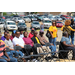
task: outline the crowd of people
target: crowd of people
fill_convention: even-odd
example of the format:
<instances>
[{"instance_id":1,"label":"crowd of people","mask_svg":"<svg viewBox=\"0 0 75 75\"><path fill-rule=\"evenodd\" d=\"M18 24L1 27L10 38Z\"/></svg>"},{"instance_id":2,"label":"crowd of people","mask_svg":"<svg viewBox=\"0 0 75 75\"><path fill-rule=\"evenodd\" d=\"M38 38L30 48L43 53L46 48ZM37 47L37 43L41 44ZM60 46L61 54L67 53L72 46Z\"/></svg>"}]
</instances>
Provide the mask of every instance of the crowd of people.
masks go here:
<instances>
[{"instance_id":1,"label":"crowd of people","mask_svg":"<svg viewBox=\"0 0 75 75\"><path fill-rule=\"evenodd\" d=\"M16 30L12 31L12 32L11 36L8 30L4 32L4 33L3 37L1 33L0 34L0 62L17 62L17 58L20 56L22 57L26 54L27 56L31 54L33 51L33 54L36 54L43 53L43 50L47 52L47 53L51 51L53 52L56 52L56 40L58 36L57 34L56 21L53 21L52 24L53 25L49 27L49 34L52 36L47 38L50 40L48 42L44 36L44 30L43 25L42 23L41 30L40 30L38 35L38 32L33 28L31 28L31 33L30 31L29 35L27 31L23 32L22 30L20 31ZM74 25L74 21L72 18L71 23L69 27L70 30L71 28L71 34L69 35L67 31L63 32L63 37L61 39L62 44L63 42L64 48L65 50L69 50L69 49L73 50L73 60L75 57L75 52L74 37L74 32L75 30L73 29L72 29ZM26 46L24 45L29 45L33 48L27 51L26 50L24 47ZM23 49L21 50L15 50L14 46L15 48L15 46L19 46ZM40 47L35 47L34 44L39 44L42 46ZM47 43L49 43L52 45L48 46L44 45ZM11 50L8 52L6 52L6 48L8 48ZM52 53L52 57L56 57L55 54L56 53ZM70 42L70 38L72 39L72 43ZM37 61L37 58L32 58L36 60L34 61ZM62 27L61 29L62 31L64 27ZM13 57L13 54L15 54L15 57ZM23 60L24 61L25 61L24 57ZM28 52L27 54L25 53Z\"/></svg>"}]
</instances>

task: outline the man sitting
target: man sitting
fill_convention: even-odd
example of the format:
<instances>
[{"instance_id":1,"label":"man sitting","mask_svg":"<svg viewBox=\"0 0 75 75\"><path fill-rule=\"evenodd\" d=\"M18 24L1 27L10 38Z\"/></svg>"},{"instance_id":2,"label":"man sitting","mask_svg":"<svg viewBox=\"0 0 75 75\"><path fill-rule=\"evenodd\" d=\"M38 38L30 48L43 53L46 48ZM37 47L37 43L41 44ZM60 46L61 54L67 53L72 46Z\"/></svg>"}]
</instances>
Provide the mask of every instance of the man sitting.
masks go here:
<instances>
[{"instance_id":1,"label":"man sitting","mask_svg":"<svg viewBox=\"0 0 75 75\"><path fill-rule=\"evenodd\" d=\"M13 62L17 62L17 59L15 58L9 57L7 53L6 54L5 44L1 39L1 32L0 34L0 62L7 62L8 61Z\"/></svg>"},{"instance_id":2,"label":"man sitting","mask_svg":"<svg viewBox=\"0 0 75 75\"><path fill-rule=\"evenodd\" d=\"M75 61L75 45L72 45L68 37L68 33L66 32L64 32L63 35L62 39L61 40L62 44L63 42L63 48L66 50L73 50L73 58Z\"/></svg>"},{"instance_id":3,"label":"man sitting","mask_svg":"<svg viewBox=\"0 0 75 75\"><path fill-rule=\"evenodd\" d=\"M18 31L16 31L15 36L12 41L14 46L20 46L21 47L23 52L25 53L24 45L25 45L24 41L23 40L20 36L20 32Z\"/></svg>"},{"instance_id":4,"label":"man sitting","mask_svg":"<svg viewBox=\"0 0 75 75\"><path fill-rule=\"evenodd\" d=\"M40 30L38 37L42 46L45 46L45 43L49 43L45 38L43 35L44 35L44 31ZM51 52L54 52L56 51L55 47L51 44L52 45L48 47L53 51ZM54 53L53 54L54 56Z\"/></svg>"}]
</instances>

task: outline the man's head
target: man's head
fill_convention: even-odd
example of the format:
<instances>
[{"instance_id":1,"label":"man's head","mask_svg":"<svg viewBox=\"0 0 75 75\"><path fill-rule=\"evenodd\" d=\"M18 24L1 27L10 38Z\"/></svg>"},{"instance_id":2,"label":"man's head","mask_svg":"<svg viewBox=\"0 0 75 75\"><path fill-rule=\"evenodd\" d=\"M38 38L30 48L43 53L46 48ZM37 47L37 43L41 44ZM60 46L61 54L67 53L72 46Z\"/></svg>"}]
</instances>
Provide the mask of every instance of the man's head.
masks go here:
<instances>
[{"instance_id":1,"label":"man's head","mask_svg":"<svg viewBox=\"0 0 75 75\"><path fill-rule=\"evenodd\" d=\"M20 34L23 34L23 30L22 31L21 29Z\"/></svg>"},{"instance_id":2,"label":"man's head","mask_svg":"<svg viewBox=\"0 0 75 75\"><path fill-rule=\"evenodd\" d=\"M24 37L27 37L28 36L28 32L24 32Z\"/></svg>"},{"instance_id":3,"label":"man's head","mask_svg":"<svg viewBox=\"0 0 75 75\"><path fill-rule=\"evenodd\" d=\"M8 32L4 32L4 37L6 37L7 33Z\"/></svg>"},{"instance_id":4,"label":"man's head","mask_svg":"<svg viewBox=\"0 0 75 75\"><path fill-rule=\"evenodd\" d=\"M40 30L39 35L43 36L44 32L45 31Z\"/></svg>"},{"instance_id":5,"label":"man's head","mask_svg":"<svg viewBox=\"0 0 75 75\"><path fill-rule=\"evenodd\" d=\"M37 37L38 32L36 31L34 31L34 36Z\"/></svg>"},{"instance_id":6,"label":"man's head","mask_svg":"<svg viewBox=\"0 0 75 75\"><path fill-rule=\"evenodd\" d=\"M16 31L16 37L19 38L20 36L20 32L18 31Z\"/></svg>"},{"instance_id":7,"label":"man's head","mask_svg":"<svg viewBox=\"0 0 75 75\"><path fill-rule=\"evenodd\" d=\"M31 33L34 34L35 29L33 28L31 28Z\"/></svg>"},{"instance_id":8,"label":"man's head","mask_svg":"<svg viewBox=\"0 0 75 75\"><path fill-rule=\"evenodd\" d=\"M10 35L11 34L7 33L6 38L8 41L10 39Z\"/></svg>"},{"instance_id":9,"label":"man's head","mask_svg":"<svg viewBox=\"0 0 75 75\"><path fill-rule=\"evenodd\" d=\"M68 33L66 31L65 33L64 31L63 36L68 37Z\"/></svg>"}]
</instances>

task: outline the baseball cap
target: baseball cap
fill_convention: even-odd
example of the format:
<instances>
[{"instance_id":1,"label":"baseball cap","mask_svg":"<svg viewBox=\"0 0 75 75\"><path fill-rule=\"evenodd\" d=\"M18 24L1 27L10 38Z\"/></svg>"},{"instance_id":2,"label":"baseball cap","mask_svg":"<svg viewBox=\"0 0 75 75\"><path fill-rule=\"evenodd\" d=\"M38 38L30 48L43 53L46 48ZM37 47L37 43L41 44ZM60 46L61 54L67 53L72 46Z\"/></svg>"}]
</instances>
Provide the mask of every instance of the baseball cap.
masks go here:
<instances>
[{"instance_id":1,"label":"baseball cap","mask_svg":"<svg viewBox=\"0 0 75 75\"><path fill-rule=\"evenodd\" d=\"M15 35L16 31L16 30L14 30L13 32Z\"/></svg>"}]
</instances>

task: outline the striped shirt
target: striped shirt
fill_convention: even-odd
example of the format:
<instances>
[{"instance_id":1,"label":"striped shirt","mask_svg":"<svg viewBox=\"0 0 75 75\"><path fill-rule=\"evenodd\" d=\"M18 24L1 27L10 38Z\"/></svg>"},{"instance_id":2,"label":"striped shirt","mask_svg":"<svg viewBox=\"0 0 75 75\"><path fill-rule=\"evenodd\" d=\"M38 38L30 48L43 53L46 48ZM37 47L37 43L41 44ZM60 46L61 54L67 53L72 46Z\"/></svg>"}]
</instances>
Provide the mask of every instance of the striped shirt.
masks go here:
<instances>
[{"instance_id":1,"label":"striped shirt","mask_svg":"<svg viewBox=\"0 0 75 75\"><path fill-rule=\"evenodd\" d=\"M0 42L0 57L4 55L3 52L3 51L7 50L5 48L5 44L1 39Z\"/></svg>"}]
</instances>

